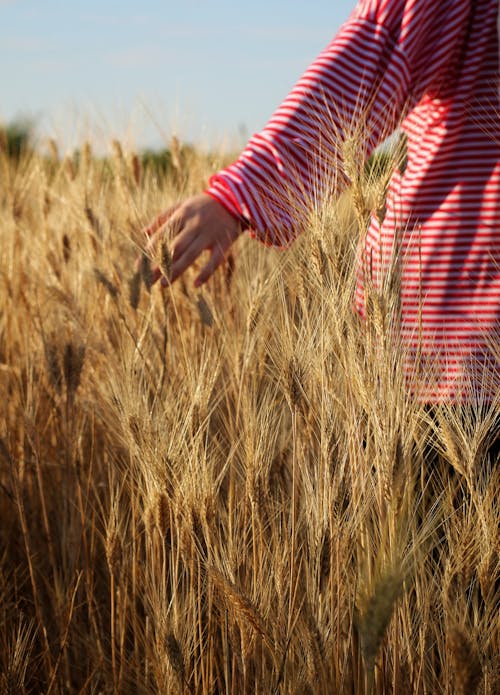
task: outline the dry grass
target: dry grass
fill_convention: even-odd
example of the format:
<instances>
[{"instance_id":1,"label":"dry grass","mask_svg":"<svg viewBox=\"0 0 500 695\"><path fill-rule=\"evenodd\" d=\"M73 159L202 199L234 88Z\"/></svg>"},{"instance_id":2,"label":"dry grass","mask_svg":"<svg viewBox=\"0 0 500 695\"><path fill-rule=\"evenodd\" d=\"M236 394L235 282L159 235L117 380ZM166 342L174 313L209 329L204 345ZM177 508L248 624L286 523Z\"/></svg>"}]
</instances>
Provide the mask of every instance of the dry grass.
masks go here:
<instances>
[{"instance_id":1,"label":"dry grass","mask_svg":"<svg viewBox=\"0 0 500 695\"><path fill-rule=\"evenodd\" d=\"M150 286L151 261L145 256L137 273L133 262L143 242L139 231L155 212L201 186L216 164L205 158L177 159L175 176L158 180L115 142L111 164L96 160L87 146L78 161L60 158L54 144L50 160L32 155L15 164L0 154L0 386L0 691L6 693L394 693L499 693L499 467L491 468L485 456L498 402L470 411L443 405L434 421L405 387L402 355L390 327L398 306L391 296L374 296L367 324L362 327L351 309L357 225L365 213L344 199L314 214L310 231L287 253L273 252L243 238L225 267L201 293L192 290L191 276L165 289ZM165 246L160 262L167 275L172 261Z\"/></svg>"}]
</instances>

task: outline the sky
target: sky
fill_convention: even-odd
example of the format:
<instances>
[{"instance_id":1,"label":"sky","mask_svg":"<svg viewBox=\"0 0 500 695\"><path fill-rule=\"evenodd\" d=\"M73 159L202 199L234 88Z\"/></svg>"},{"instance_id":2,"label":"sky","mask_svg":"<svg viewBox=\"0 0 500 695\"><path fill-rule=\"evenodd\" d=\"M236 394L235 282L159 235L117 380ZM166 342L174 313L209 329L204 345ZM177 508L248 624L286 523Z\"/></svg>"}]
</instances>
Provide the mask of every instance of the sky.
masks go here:
<instances>
[{"instance_id":1,"label":"sky","mask_svg":"<svg viewBox=\"0 0 500 695\"><path fill-rule=\"evenodd\" d=\"M69 151L88 139L101 148L117 137L133 148L162 147L175 133L181 140L211 147L243 145L249 135L261 128L307 66L328 43L355 6L355 0L252 0L244 3L227 0L88 0L84 2L55 0L0 0L0 124L24 117L34 121L39 142L51 136Z\"/></svg>"}]
</instances>

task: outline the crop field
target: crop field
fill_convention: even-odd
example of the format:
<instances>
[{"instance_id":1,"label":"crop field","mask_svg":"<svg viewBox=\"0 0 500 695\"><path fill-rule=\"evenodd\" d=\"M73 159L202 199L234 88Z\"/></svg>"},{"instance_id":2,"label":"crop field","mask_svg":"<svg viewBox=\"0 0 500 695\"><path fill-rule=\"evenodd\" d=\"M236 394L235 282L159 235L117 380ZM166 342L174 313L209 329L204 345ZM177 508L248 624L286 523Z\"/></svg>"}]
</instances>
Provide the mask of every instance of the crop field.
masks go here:
<instances>
[{"instance_id":1,"label":"crop field","mask_svg":"<svg viewBox=\"0 0 500 695\"><path fill-rule=\"evenodd\" d=\"M499 466L490 461L489 448L500 403L478 398L470 408L446 402L431 410L407 389L403 369L405 358L392 327L395 301L376 295L364 323L352 309L356 248L369 204L384 194L384 172L368 181L363 169L350 192L312 214L308 231L287 251L269 250L246 235L239 238L225 264L202 290L193 289L194 270L169 287L151 286L151 269L158 262L167 275L170 258L166 244L157 260L144 255L144 228L154 215L185 196L203 189L210 175L224 164L222 156L200 153L173 140L167 167L127 151L116 141L106 158L95 156L88 144L76 155L62 156L53 142L47 153L22 152L15 157L0 143L0 693L103 693L361 695L406 694L492 695L500 693Z\"/></svg>"}]
</instances>

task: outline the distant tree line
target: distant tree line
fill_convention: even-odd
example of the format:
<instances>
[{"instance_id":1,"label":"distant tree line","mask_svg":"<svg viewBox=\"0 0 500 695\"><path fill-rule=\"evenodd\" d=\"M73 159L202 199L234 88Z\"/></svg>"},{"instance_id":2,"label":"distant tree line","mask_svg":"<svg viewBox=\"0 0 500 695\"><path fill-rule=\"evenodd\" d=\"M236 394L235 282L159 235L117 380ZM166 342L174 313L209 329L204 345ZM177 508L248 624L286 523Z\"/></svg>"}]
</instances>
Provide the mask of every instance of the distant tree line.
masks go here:
<instances>
[{"instance_id":1,"label":"distant tree line","mask_svg":"<svg viewBox=\"0 0 500 695\"><path fill-rule=\"evenodd\" d=\"M176 138L172 138L172 148L163 148L158 150L150 149L143 150L138 155L143 171L149 171L154 175L161 178L178 173L179 169L187 166L196 156L196 148L189 144L179 144ZM4 126L0 125L0 151L7 155L10 160L19 161L22 155L31 153L35 147L34 127L32 122L26 119L18 119ZM365 176L370 180L374 180L385 174L388 167L394 166L394 153L387 149L382 148L375 151L366 162L365 169ZM73 154L73 159L77 167L80 159L80 151L76 150ZM103 160L105 163L108 158L104 156Z\"/></svg>"},{"instance_id":2,"label":"distant tree line","mask_svg":"<svg viewBox=\"0 0 500 695\"><path fill-rule=\"evenodd\" d=\"M21 119L12 122L5 126L0 125L0 150L11 159L15 160L19 160L22 154L29 152L33 147L33 124L27 120Z\"/></svg>"}]
</instances>

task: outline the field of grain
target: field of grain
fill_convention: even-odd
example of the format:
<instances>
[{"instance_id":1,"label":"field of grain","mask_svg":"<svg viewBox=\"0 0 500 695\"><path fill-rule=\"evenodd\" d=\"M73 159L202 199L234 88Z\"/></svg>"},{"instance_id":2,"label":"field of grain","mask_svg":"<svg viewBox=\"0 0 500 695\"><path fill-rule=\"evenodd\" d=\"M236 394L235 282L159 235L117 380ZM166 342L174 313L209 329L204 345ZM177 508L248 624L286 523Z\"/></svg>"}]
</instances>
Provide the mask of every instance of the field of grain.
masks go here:
<instances>
[{"instance_id":1,"label":"field of grain","mask_svg":"<svg viewBox=\"0 0 500 695\"><path fill-rule=\"evenodd\" d=\"M150 258L134 264L144 243L141 231L153 215L187 194L199 191L222 160L181 148L174 142L172 164L164 174L114 143L110 158L96 158L88 145L75 157L60 157L54 142L48 154L0 155L0 693L354 694L492 694L500 692L499 467L493 468L486 454L498 403L478 402L471 411L444 404L432 415L406 389L402 367L404 360L391 327L393 298L374 296L373 310L363 326L352 309L355 249L363 216L361 178L353 195L312 214L310 228L288 252L270 250L243 236L225 265L203 290L193 290L193 274L165 289L150 284Z\"/></svg>"}]
</instances>

